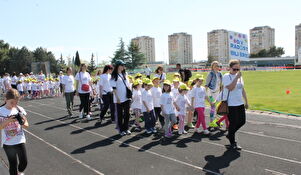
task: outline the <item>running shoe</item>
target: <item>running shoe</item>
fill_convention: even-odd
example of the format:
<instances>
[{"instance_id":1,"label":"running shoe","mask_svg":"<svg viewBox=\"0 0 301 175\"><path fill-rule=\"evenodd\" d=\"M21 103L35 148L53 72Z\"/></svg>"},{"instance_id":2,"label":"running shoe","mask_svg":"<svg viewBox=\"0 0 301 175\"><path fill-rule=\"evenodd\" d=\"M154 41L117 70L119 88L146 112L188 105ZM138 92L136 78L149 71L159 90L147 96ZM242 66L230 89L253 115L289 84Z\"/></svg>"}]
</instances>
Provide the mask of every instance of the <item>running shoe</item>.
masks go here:
<instances>
[{"instance_id":1,"label":"running shoe","mask_svg":"<svg viewBox=\"0 0 301 175\"><path fill-rule=\"evenodd\" d=\"M82 119L83 117L83 112L81 112L79 116L79 119Z\"/></svg>"},{"instance_id":2,"label":"running shoe","mask_svg":"<svg viewBox=\"0 0 301 175\"><path fill-rule=\"evenodd\" d=\"M194 128L195 126L194 127L193 123L189 123L186 125L190 128Z\"/></svg>"},{"instance_id":3,"label":"running shoe","mask_svg":"<svg viewBox=\"0 0 301 175\"><path fill-rule=\"evenodd\" d=\"M157 131L154 127L152 130L153 133L157 133Z\"/></svg>"},{"instance_id":4,"label":"running shoe","mask_svg":"<svg viewBox=\"0 0 301 175\"><path fill-rule=\"evenodd\" d=\"M207 135L211 134L210 133L207 129L203 131L203 134Z\"/></svg>"},{"instance_id":5,"label":"running shoe","mask_svg":"<svg viewBox=\"0 0 301 175\"><path fill-rule=\"evenodd\" d=\"M127 130L126 133L127 135L131 135L131 131Z\"/></svg>"},{"instance_id":6,"label":"running shoe","mask_svg":"<svg viewBox=\"0 0 301 175\"><path fill-rule=\"evenodd\" d=\"M153 132L150 130L146 130L147 135L148 134L151 134Z\"/></svg>"},{"instance_id":7,"label":"running shoe","mask_svg":"<svg viewBox=\"0 0 301 175\"><path fill-rule=\"evenodd\" d=\"M86 116L87 120L91 120L92 119L90 115L89 114Z\"/></svg>"}]
</instances>

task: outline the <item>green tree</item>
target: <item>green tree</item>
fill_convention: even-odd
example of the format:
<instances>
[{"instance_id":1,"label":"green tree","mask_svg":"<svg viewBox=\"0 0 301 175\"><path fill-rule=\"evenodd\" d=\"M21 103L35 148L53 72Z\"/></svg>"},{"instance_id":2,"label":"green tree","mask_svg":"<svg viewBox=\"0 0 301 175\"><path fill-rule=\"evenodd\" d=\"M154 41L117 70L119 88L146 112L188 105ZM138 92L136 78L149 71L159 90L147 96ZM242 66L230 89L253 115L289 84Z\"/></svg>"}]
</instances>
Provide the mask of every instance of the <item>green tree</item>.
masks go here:
<instances>
[{"instance_id":1,"label":"green tree","mask_svg":"<svg viewBox=\"0 0 301 175\"><path fill-rule=\"evenodd\" d=\"M67 66L64 59L63 58L62 54L61 53L60 59L58 61L58 70L60 71L66 69Z\"/></svg>"},{"instance_id":2,"label":"green tree","mask_svg":"<svg viewBox=\"0 0 301 175\"><path fill-rule=\"evenodd\" d=\"M88 67L88 72L93 73L96 69L95 60L94 62L94 57L93 52L92 54L89 66Z\"/></svg>"},{"instance_id":3,"label":"green tree","mask_svg":"<svg viewBox=\"0 0 301 175\"><path fill-rule=\"evenodd\" d=\"M120 42L118 48L115 52L113 58L111 59L111 63L114 64L116 64L114 63L118 60L121 60L125 62L126 63L128 63L129 62L127 57L125 48L125 44L122 39L121 37Z\"/></svg>"},{"instance_id":4,"label":"green tree","mask_svg":"<svg viewBox=\"0 0 301 175\"><path fill-rule=\"evenodd\" d=\"M146 59L143 53L141 53L139 48L138 45L137 45L132 42L130 42L130 45L128 47L128 51L126 52L127 60L128 61L126 65L126 67L130 69L134 69L143 64L145 64L146 60Z\"/></svg>"},{"instance_id":5,"label":"green tree","mask_svg":"<svg viewBox=\"0 0 301 175\"><path fill-rule=\"evenodd\" d=\"M81 64L81 63L78 51L76 51L76 56L75 57L74 64L79 67Z\"/></svg>"},{"instance_id":6,"label":"green tree","mask_svg":"<svg viewBox=\"0 0 301 175\"><path fill-rule=\"evenodd\" d=\"M251 54L250 57L251 58L266 57L280 57L284 54L285 54L284 48L280 47L272 46L274 47L272 47L269 49L268 50L264 49L260 50L259 52L255 54Z\"/></svg>"}]
</instances>

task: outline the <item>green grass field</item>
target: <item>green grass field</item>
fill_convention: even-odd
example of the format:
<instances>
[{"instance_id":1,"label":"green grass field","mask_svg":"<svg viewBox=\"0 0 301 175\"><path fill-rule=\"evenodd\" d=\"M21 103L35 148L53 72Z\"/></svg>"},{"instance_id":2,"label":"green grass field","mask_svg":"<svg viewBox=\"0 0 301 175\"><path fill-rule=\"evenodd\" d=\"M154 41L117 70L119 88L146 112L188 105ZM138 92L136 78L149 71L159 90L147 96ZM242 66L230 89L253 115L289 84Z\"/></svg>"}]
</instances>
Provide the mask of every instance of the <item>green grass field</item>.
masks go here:
<instances>
[{"instance_id":1,"label":"green grass field","mask_svg":"<svg viewBox=\"0 0 301 175\"><path fill-rule=\"evenodd\" d=\"M245 87L249 101L250 109L259 110L274 110L287 113L297 114L301 115L301 70L289 70L287 71L248 71L242 72L245 84ZM166 76L171 80L173 73L170 73ZM290 94L285 94L288 88L291 92ZM207 73L201 73L206 79ZM193 73L194 76L197 73Z\"/></svg>"}]
</instances>

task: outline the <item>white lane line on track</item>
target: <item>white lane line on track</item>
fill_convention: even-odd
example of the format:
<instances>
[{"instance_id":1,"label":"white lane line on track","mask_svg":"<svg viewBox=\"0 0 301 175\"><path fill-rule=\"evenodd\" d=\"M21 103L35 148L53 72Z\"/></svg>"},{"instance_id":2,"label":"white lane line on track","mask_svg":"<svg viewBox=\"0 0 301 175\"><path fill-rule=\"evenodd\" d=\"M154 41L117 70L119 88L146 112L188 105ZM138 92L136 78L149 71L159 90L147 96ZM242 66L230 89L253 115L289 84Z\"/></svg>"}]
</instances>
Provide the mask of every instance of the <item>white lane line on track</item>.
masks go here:
<instances>
[{"instance_id":1,"label":"white lane line on track","mask_svg":"<svg viewBox=\"0 0 301 175\"><path fill-rule=\"evenodd\" d=\"M301 165L301 162L299 161L294 160L270 155L254 151L244 149L241 151L256 155L266 157L283 161L296 164ZM117 142L121 144L124 144L133 148L137 149L144 150L136 146L129 144L124 143L118 140L113 139L95 132L88 130L72 124L67 124L77 129L80 129L92 134ZM166 159L181 163L204 171L209 171L202 168L188 163L180 161L176 159L165 156L162 155L148 150L146 150L144 151L154 155L158 155L159 157L166 158ZM52 119L60 123L66 124L67 123L59 120L55 120L55 118L49 117L39 113L33 111L27 110L28 111L34 114L50 119ZM224 147L224 145L212 142L202 140L202 143L206 143L208 144L217 146L225 148ZM197 140L187 137L185 137L193 140ZM185 138L184 136L183 138Z\"/></svg>"},{"instance_id":2,"label":"white lane line on track","mask_svg":"<svg viewBox=\"0 0 301 175\"><path fill-rule=\"evenodd\" d=\"M25 130L27 133L44 143L51 147L57 151L68 157L74 161L78 163L83 166L92 171L98 175L105 175L92 167L77 159L67 153L50 143L39 137L31 132L27 130Z\"/></svg>"},{"instance_id":3,"label":"white lane line on track","mask_svg":"<svg viewBox=\"0 0 301 175\"><path fill-rule=\"evenodd\" d=\"M277 171L276 171L268 169L265 169L265 171L270 173L274 175L288 175Z\"/></svg>"},{"instance_id":4,"label":"white lane line on track","mask_svg":"<svg viewBox=\"0 0 301 175\"><path fill-rule=\"evenodd\" d=\"M239 130L238 133L246 134L256 136L268 138L279 140L287 141L291 142L300 143L301 145L301 141L293 139L283 138L284 137L271 136L263 134L257 133L252 132L244 131ZM67 110L65 109L60 107L52 106L48 106L50 107L58 109L65 111ZM75 112L78 113L80 112Z\"/></svg>"},{"instance_id":5,"label":"white lane line on track","mask_svg":"<svg viewBox=\"0 0 301 175\"><path fill-rule=\"evenodd\" d=\"M151 154L168 160L184 165L200 170L206 172L216 175L222 175L222 174L214 172L210 170L205 169L201 167L188 163L174 158L166 156L163 155L149 150L146 150L137 146L131 144L125 143L121 141L117 140L111 138L100 134L92 131L87 130L78 126L72 124L68 124L68 125L74 128L83 130L91 134L99 136L103 138L108 139L112 141L117 142L117 143L125 145L138 150L142 150L143 151ZM26 111L30 112L31 113L35 114L48 119L52 119L58 122L63 124L67 124L68 123L62 121L56 120L54 119L56 118L49 117L43 114L38 113L27 109Z\"/></svg>"}]
</instances>

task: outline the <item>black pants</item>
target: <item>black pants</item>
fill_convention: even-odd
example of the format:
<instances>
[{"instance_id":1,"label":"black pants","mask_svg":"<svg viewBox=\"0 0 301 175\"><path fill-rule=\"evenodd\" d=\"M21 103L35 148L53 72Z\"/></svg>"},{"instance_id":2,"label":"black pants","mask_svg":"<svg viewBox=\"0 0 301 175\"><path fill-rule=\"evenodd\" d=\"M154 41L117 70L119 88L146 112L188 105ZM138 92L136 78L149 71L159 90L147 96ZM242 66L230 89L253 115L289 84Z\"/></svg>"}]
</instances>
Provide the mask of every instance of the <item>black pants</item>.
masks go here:
<instances>
[{"instance_id":1,"label":"black pants","mask_svg":"<svg viewBox=\"0 0 301 175\"><path fill-rule=\"evenodd\" d=\"M150 130L155 128L156 121L155 118L154 112L152 109L149 113L147 112L143 112L143 115L145 123L145 129L149 131Z\"/></svg>"},{"instance_id":2,"label":"black pants","mask_svg":"<svg viewBox=\"0 0 301 175\"><path fill-rule=\"evenodd\" d=\"M63 85L64 84L60 83L60 93L63 93Z\"/></svg>"},{"instance_id":3,"label":"black pants","mask_svg":"<svg viewBox=\"0 0 301 175\"><path fill-rule=\"evenodd\" d=\"M127 131L129 127L128 125L129 125L130 109L130 103L131 101L129 100L119 104L117 102L117 111L118 121L118 125L120 132Z\"/></svg>"},{"instance_id":4,"label":"black pants","mask_svg":"<svg viewBox=\"0 0 301 175\"><path fill-rule=\"evenodd\" d=\"M25 145L23 142L22 144L12 145L3 145L3 147L7 156L9 163L9 171L10 175L18 175L18 172L24 172L27 166L27 157ZM19 162L19 166L18 163ZM19 158L19 161L18 160Z\"/></svg>"},{"instance_id":5,"label":"black pants","mask_svg":"<svg viewBox=\"0 0 301 175\"><path fill-rule=\"evenodd\" d=\"M164 127L165 121L164 117L161 115L161 107L155 107L154 110L156 118L156 121L160 120L159 121L162 127Z\"/></svg>"},{"instance_id":6,"label":"black pants","mask_svg":"<svg viewBox=\"0 0 301 175\"><path fill-rule=\"evenodd\" d=\"M82 93L84 94L79 93L80 101L81 102L79 110L81 113L82 109L84 109L84 113L88 114L90 111L90 103L89 99L90 93Z\"/></svg>"},{"instance_id":7,"label":"black pants","mask_svg":"<svg viewBox=\"0 0 301 175\"><path fill-rule=\"evenodd\" d=\"M109 108L110 107L111 116L111 120L114 121L115 119L114 113L115 109L115 106L113 102L113 94L111 93L107 93L106 95L102 95L102 99L103 103L100 115L100 119L103 119Z\"/></svg>"},{"instance_id":8,"label":"black pants","mask_svg":"<svg viewBox=\"0 0 301 175\"><path fill-rule=\"evenodd\" d=\"M17 90L17 85L15 85L11 84L11 86L12 88Z\"/></svg>"},{"instance_id":9,"label":"black pants","mask_svg":"<svg viewBox=\"0 0 301 175\"><path fill-rule=\"evenodd\" d=\"M246 120L246 116L245 109L244 105L240 105L242 106L229 106L229 112L228 116L229 122L230 123L229 126L228 137L231 144L232 144L236 143L235 138L235 133L245 124Z\"/></svg>"}]
</instances>

